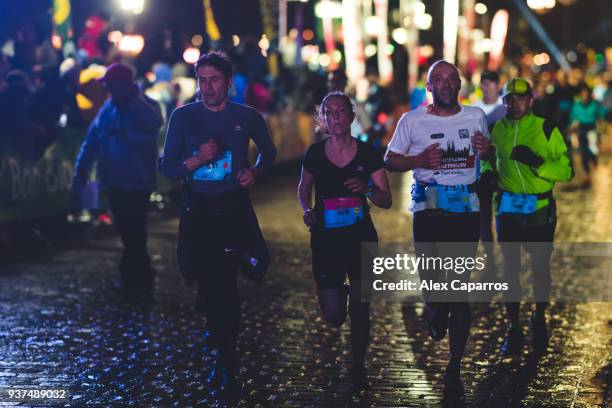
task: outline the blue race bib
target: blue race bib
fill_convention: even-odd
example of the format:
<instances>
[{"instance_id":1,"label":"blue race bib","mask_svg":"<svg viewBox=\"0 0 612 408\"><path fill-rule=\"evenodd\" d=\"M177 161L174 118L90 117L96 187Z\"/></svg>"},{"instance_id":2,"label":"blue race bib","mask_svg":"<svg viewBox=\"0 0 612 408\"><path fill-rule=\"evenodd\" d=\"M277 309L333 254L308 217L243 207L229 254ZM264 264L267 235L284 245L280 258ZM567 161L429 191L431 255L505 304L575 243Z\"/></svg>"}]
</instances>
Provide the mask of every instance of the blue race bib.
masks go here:
<instances>
[{"instance_id":1,"label":"blue race bib","mask_svg":"<svg viewBox=\"0 0 612 408\"><path fill-rule=\"evenodd\" d=\"M499 209L499 214L532 214L536 211L537 197L536 195L522 194L516 194L507 192L503 192L500 202Z\"/></svg>"},{"instance_id":2,"label":"blue race bib","mask_svg":"<svg viewBox=\"0 0 612 408\"><path fill-rule=\"evenodd\" d=\"M415 181L412 186L411 192L412 200L416 203L425 202L426 200L425 189L425 185Z\"/></svg>"},{"instance_id":3,"label":"blue race bib","mask_svg":"<svg viewBox=\"0 0 612 408\"><path fill-rule=\"evenodd\" d=\"M199 181L220 181L230 179L232 171L232 154L231 150L226 150L218 160L202 166L197 169L193 174L193 179Z\"/></svg>"},{"instance_id":4,"label":"blue race bib","mask_svg":"<svg viewBox=\"0 0 612 408\"><path fill-rule=\"evenodd\" d=\"M474 202L474 198L468 189L466 185L448 186L436 185L437 195L437 207L445 211L452 212L467 212L478 211L478 208L474 208L476 203Z\"/></svg>"},{"instance_id":5,"label":"blue race bib","mask_svg":"<svg viewBox=\"0 0 612 408\"><path fill-rule=\"evenodd\" d=\"M363 207L361 199L358 197L346 197L342 198L332 198L323 200L324 206L324 210L325 228L335 228L353 225L363 219L364 215Z\"/></svg>"}]
</instances>

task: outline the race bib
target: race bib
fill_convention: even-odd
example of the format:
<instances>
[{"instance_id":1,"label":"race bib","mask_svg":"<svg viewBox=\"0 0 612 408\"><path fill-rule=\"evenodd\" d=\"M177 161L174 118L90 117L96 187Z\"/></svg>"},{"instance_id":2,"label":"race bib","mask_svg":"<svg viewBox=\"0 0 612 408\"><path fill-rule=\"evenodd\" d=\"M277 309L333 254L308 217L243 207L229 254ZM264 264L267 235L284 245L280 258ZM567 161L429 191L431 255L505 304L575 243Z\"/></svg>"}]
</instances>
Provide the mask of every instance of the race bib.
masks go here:
<instances>
[{"instance_id":1,"label":"race bib","mask_svg":"<svg viewBox=\"0 0 612 408\"><path fill-rule=\"evenodd\" d=\"M436 186L437 194L437 207L445 211L452 212L469 212L478 211L479 209L478 201L475 193L470 193L467 187L463 185L457 186L443 186L439 185Z\"/></svg>"},{"instance_id":2,"label":"race bib","mask_svg":"<svg viewBox=\"0 0 612 408\"><path fill-rule=\"evenodd\" d=\"M414 183L413 183L411 192L412 200L416 203L425 202L426 200L425 189L425 185L424 185L420 183L416 182Z\"/></svg>"},{"instance_id":3,"label":"race bib","mask_svg":"<svg viewBox=\"0 0 612 408\"><path fill-rule=\"evenodd\" d=\"M335 228L353 225L363 219L364 213L362 202L359 197L344 197L342 198L331 198L323 200L325 225L326 228Z\"/></svg>"},{"instance_id":4,"label":"race bib","mask_svg":"<svg viewBox=\"0 0 612 408\"><path fill-rule=\"evenodd\" d=\"M220 181L230 179L232 171L232 152L227 149L218 160L202 166L197 169L193 174L193 179L199 181ZM196 154L200 152L196 152Z\"/></svg>"},{"instance_id":5,"label":"race bib","mask_svg":"<svg viewBox=\"0 0 612 408\"><path fill-rule=\"evenodd\" d=\"M532 214L536 211L537 197L536 195L522 194L516 194L507 192L503 192L500 202L499 209L499 214Z\"/></svg>"}]
</instances>

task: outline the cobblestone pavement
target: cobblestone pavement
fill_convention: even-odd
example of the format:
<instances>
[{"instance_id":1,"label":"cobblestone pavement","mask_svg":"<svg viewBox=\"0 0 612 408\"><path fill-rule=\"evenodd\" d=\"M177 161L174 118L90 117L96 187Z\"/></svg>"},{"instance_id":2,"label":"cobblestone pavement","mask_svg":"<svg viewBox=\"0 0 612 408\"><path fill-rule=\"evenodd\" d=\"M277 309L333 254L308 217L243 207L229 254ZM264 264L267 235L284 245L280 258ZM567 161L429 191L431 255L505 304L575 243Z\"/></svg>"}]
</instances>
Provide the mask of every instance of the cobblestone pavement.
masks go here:
<instances>
[{"instance_id":1,"label":"cobblestone pavement","mask_svg":"<svg viewBox=\"0 0 612 408\"><path fill-rule=\"evenodd\" d=\"M349 341L348 325L336 330L325 325L320 316L311 275L308 239L295 198L297 170L288 168L276 171L253 192L258 214L273 255L273 264L264 285L241 280L243 330L239 340L241 390L228 402L217 401L203 385L212 357L202 346L203 319L193 311L193 289L185 287L175 265L177 217L153 214L150 229L150 249L158 276L155 302L151 305L123 302L113 289L120 246L114 234L101 230L81 232L63 240L53 251L1 266L0 281L0 388L68 388L68 401L10 402L0 395L0 406L178 406L202 406L405 407L462 406L459 402L443 402L440 382L447 357L447 342L435 343L427 335L421 303L402 304L379 298L372 303L372 340L367 362L369 389L359 394L352 394L348 385ZM577 303L551 304L548 314L552 337L548 355L539 361L532 358L528 346L520 358L504 360L497 355L506 327L500 304L474 304L473 323L462 374L466 389L466 407L606 407L612 396L610 387L612 310L609 303ZM605 158L596 170L592 190L581 190L576 183L559 187L557 240L561 241L612 242L612 163ZM408 203L408 176L393 175L394 207L389 211L374 210L373 215L382 242L409 242L412 219L406 210ZM525 323L529 312L525 306L522 313Z\"/></svg>"}]
</instances>

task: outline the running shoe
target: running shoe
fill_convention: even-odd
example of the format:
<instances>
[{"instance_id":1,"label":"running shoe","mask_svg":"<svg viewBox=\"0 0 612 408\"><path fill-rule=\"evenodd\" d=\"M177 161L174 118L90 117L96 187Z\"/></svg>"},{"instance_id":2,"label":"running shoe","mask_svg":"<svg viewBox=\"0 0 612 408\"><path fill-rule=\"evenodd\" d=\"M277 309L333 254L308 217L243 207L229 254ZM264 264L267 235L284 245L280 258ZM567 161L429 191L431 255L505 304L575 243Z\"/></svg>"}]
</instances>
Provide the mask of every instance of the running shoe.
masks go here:
<instances>
[{"instance_id":1,"label":"running shoe","mask_svg":"<svg viewBox=\"0 0 612 408\"><path fill-rule=\"evenodd\" d=\"M431 317L428 326L428 330L430 335L433 340L438 341L442 340L445 336L447 332L448 328L449 317L448 312L445 308L437 308L432 310Z\"/></svg>"},{"instance_id":2,"label":"running shoe","mask_svg":"<svg viewBox=\"0 0 612 408\"><path fill-rule=\"evenodd\" d=\"M508 332L503 343L501 347L501 356L512 356L520 354L524 343L524 334L520 328L511 328Z\"/></svg>"},{"instance_id":3,"label":"running shoe","mask_svg":"<svg viewBox=\"0 0 612 408\"><path fill-rule=\"evenodd\" d=\"M535 312L533 312L530 319L530 325L532 337L532 345L534 352L537 356L543 356L547 351L549 340L545 318L537 318Z\"/></svg>"}]
</instances>

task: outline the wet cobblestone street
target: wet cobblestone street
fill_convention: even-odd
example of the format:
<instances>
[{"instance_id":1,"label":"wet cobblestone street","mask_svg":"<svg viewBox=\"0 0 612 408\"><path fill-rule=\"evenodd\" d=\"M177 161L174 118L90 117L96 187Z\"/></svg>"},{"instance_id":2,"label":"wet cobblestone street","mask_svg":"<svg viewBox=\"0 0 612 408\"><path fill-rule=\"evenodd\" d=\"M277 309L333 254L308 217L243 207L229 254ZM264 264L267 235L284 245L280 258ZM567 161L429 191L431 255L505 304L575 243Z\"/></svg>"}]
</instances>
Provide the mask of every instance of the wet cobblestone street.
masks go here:
<instances>
[{"instance_id":1,"label":"wet cobblestone street","mask_svg":"<svg viewBox=\"0 0 612 408\"><path fill-rule=\"evenodd\" d=\"M213 358L202 342L204 320L193 308L194 289L186 287L177 269L175 251L178 220L173 215L156 213L151 215L149 249L158 273L154 304L123 302L113 288L121 245L113 231L100 229L67 240L48 255L0 265L0 388L67 388L70 398L63 401L11 402L0 395L0 406L73 406L202 407L223 406L203 385ZM253 196L258 216L274 260L265 282L259 285L240 278L243 328L238 342L242 388L228 406L365 407L432 407L442 405L442 376L447 359L447 340L437 343L428 338L422 303L399 304L377 297L372 304L372 336L367 361L369 388L354 395L347 384L350 350L348 324L337 330L325 325L320 316L310 266L309 233L302 223L296 196L297 170L289 167L276 171L255 188ZM548 355L536 362L527 346L521 358L505 360L497 355L506 330L502 305L497 303L473 305L473 324L462 371L466 392L466 407L607 407L611 400L612 336L612 309L609 303L585 303L553 303L548 311L551 340ZM602 159L594 174L592 190L580 190L578 181L559 187L557 242L612 242L612 163L609 156ZM410 242L412 225L408 207L409 176L392 175L394 205L390 211L373 210L373 218L382 242ZM521 316L527 333L528 310L524 306Z\"/></svg>"}]
</instances>

